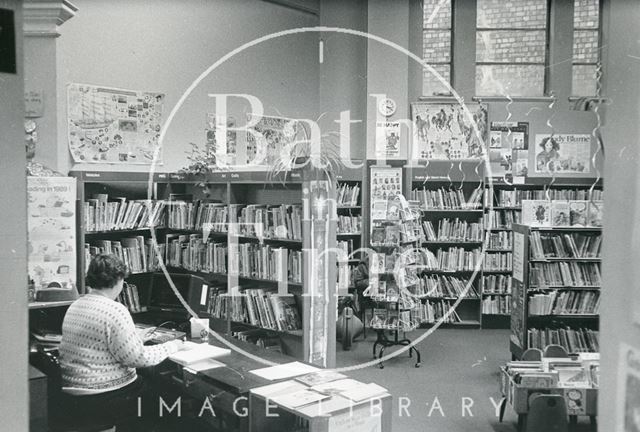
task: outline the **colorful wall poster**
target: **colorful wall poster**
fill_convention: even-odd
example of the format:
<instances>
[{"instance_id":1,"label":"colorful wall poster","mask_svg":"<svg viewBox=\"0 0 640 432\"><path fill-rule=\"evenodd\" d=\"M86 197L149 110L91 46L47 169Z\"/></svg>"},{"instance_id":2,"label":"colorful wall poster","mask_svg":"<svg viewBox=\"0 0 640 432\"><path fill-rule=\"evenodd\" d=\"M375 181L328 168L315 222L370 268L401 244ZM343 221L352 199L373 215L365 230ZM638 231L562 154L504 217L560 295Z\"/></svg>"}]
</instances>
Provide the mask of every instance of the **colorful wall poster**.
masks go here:
<instances>
[{"instance_id":1,"label":"colorful wall poster","mask_svg":"<svg viewBox=\"0 0 640 432\"><path fill-rule=\"evenodd\" d=\"M135 91L81 84L69 84L67 88L67 102L68 146L75 163L146 164L151 164L156 156L156 162L162 162L162 150L159 146L163 107L165 95L161 93Z\"/></svg>"},{"instance_id":2,"label":"colorful wall poster","mask_svg":"<svg viewBox=\"0 0 640 432\"><path fill-rule=\"evenodd\" d=\"M616 405L618 409L616 424L616 432L640 432L640 350L627 344L622 343L620 348L618 372L618 397Z\"/></svg>"},{"instance_id":3,"label":"colorful wall poster","mask_svg":"<svg viewBox=\"0 0 640 432\"><path fill-rule=\"evenodd\" d=\"M591 164L590 160L591 156L591 136L588 134L537 134L535 137L535 173L589 173Z\"/></svg>"},{"instance_id":4,"label":"colorful wall poster","mask_svg":"<svg viewBox=\"0 0 640 432\"><path fill-rule=\"evenodd\" d=\"M400 154L400 137L401 123L397 121L395 122L377 122L376 127L376 157L381 158L397 158Z\"/></svg>"},{"instance_id":5,"label":"colorful wall poster","mask_svg":"<svg viewBox=\"0 0 640 432\"><path fill-rule=\"evenodd\" d=\"M35 282L36 290L48 288L69 289L76 289L76 214L75 210L76 192L76 179L69 177L27 177L28 209L27 221L28 227L28 270L29 278Z\"/></svg>"},{"instance_id":6,"label":"colorful wall poster","mask_svg":"<svg viewBox=\"0 0 640 432\"><path fill-rule=\"evenodd\" d=\"M302 147L295 148L297 144L305 141L305 131L298 120L280 117L262 116L258 118L253 114L248 114L249 120L254 126L250 127L246 134L246 164L252 165L272 167L279 163L285 163L285 166L289 161L289 157L283 158L283 148L286 155L299 153Z\"/></svg>"},{"instance_id":7,"label":"colorful wall poster","mask_svg":"<svg viewBox=\"0 0 640 432\"><path fill-rule=\"evenodd\" d=\"M387 199L402 194L402 168L388 167L371 167L370 190L371 203L376 199Z\"/></svg>"},{"instance_id":8,"label":"colorful wall poster","mask_svg":"<svg viewBox=\"0 0 640 432\"><path fill-rule=\"evenodd\" d=\"M435 104L422 102L411 104L413 127L412 148L413 159L447 160L470 159L480 158L484 155L487 136L487 109L485 104L467 104L463 106L456 104ZM471 112L471 119L465 111L464 106ZM477 127L478 134L473 126L474 122Z\"/></svg>"},{"instance_id":9,"label":"colorful wall poster","mask_svg":"<svg viewBox=\"0 0 640 432\"><path fill-rule=\"evenodd\" d=\"M211 152L216 157L216 163L222 166L235 165L237 162L237 132L232 129L236 127L236 120L232 117L225 118L221 116L217 116L213 113L207 113L206 128L205 126L207 152Z\"/></svg>"}]
</instances>

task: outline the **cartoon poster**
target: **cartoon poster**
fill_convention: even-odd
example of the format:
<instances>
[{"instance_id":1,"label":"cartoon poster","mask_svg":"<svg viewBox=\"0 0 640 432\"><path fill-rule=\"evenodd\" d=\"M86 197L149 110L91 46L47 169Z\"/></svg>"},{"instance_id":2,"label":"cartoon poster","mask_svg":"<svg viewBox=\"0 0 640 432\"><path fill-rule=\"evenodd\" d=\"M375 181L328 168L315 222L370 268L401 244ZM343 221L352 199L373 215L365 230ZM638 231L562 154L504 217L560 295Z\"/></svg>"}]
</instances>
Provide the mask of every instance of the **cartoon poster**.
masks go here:
<instances>
[{"instance_id":1,"label":"cartoon poster","mask_svg":"<svg viewBox=\"0 0 640 432\"><path fill-rule=\"evenodd\" d=\"M28 214L27 218L28 228L28 270L29 278L35 282L36 289L52 288L71 289L76 287L76 214L75 210L76 190L76 179L69 177L28 177Z\"/></svg>"},{"instance_id":2,"label":"cartoon poster","mask_svg":"<svg viewBox=\"0 0 640 432\"><path fill-rule=\"evenodd\" d=\"M392 198L398 195L402 194L402 168L371 167L371 179L370 190L371 202L373 203L374 199L385 199Z\"/></svg>"},{"instance_id":3,"label":"cartoon poster","mask_svg":"<svg viewBox=\"0 0 640 432\"><path fill-rule=\"evenodd\" d=\"M618 408L616 432L640 432L640 350L625 343L621 344L618 371L618 399L616 404Z\"/></svg>"},{"instance_id":4,"label":"cartoon poster","mask_svg":"<svg viewBox=\"0 0 640 432\"><path fill-rule=\"evenodd\" d=\"M465 111L465 107L455 104L412 103L413 138L412 145L414 159L445 160L472 159L480 158L484 155L487 136L487 109L485 104L466 104L471 116Z\"/></svg>"},{"instance_id":5,"label":"cartoon poster","mask_svg":"<svg viewBox=\"0 0 640 432\"><path fill-rule=\"evenodd\" d=\"M397 158L400 154L400 131L401 127L400 122L377 122L376 127L376 157L381 158Z\"/></svg>"},{"instance_id":6,"label":"cartoon poster","mask_svg":"<svg viewBox=\"0 0 640 432\"><path fill-rule=\"evenodd\" d=\"M159 146L159 138L161 129L164 94L125 90L81 84L71 84L67 86L68 130L68 146L75 163L144 164L152 164L157 149L156 162L162 162L162 150Z\"/></svg>"},{"instance_id":7,"label":"cartoon poster","mask_svg":"<svg viewBox=\"0 0 640 432\"><path fill-rule=\"evenodd\" d=\"M207 151L213 153L216 158L216 162L220 165L235 165L237 162L237 135L236 131L231 129L236 127L236 120L232 117L223 118L212 113L207 113L207 118L205 131L206 135L206 145Z\"/></svg>"},{"instance_id":8,"label":"cartoon poster","mask_svg":"<svg viewBox=\"0 0 640 432\"><path fill-rule=\"evenodd\" d=\"M295 148L297 144L305 141L303 135L305 130L300 125L299 120L279 117L262 116L258 118L253 114L249 114L250 127L248 128L246 136L246 164L256 166L265 166L272 167L279 163L288 164L290 156L300 152L301 148ZM283 154L286 155L283 159Z\"/></svg>"},{"instance_id":9,"label":"cartoon poster","mask_svg":"<svg viewBox=\"0 0 640 432\"><path fill-rule=\"evenodd\" d=\"M590 173L591 146L591 136L588 134L559 134L555 135L543 134L537 134L535 138L535 173Z\"/></svg>"}]
</instances>

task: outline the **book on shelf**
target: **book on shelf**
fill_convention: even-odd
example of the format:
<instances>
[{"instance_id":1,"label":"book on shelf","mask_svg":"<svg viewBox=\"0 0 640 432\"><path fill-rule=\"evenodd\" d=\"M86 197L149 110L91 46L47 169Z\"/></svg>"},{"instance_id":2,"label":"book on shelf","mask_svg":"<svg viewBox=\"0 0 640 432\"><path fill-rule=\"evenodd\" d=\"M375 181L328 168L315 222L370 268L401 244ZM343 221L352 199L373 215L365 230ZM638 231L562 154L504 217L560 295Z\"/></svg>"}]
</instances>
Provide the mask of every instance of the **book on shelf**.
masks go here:
<instances>
[{"instance_id":1,"label":"book on shelf","mask_svg":"<svg viewBox=\"0 0 640 432\"><path fill-rule=\"evenodd\" d=\"M589 226L601 227L603 223L603 206L604 204L602 200L589 200L588 221Z\"/></svg>"},{"instance_id":2,"label":"book on shelf","mask_svg":"<svg viewBox=\"0 0 640 432\"><path fill-rule=\"evenodd\" d=\"M483 287L483 293L488 294L512 294L512 275L499 274L495 275L493 274L491 275L484 275L482 279Z\"/></svg>"},{"instance_id":3,"label":"book on shelf","mask_svg":"<svg viewBox=\"0 0 640 432\"><path fill-rule=\"evenodd\" d=\"M589 201L585 200L573 200L569 202L570 214L570 225L572 226L583 227L587 226L588 218L588 209Z\"/></svg>"},{"instance_id":4,"label":"book on shelf","mask_svg":"<svg viewBox=\"0 0 640 432\"><path fill-rule=\"evenodd\" d=\"M475 222L469 222L461 220L457 218L454 219L444 218L438 221L438 228L436 232L431 221L424 221L422 225L424 235L427 241L456 241L461 242L482 241L482 224Z\"/></svg>"},{"instance_id":5,"label":"book on shelf","mask_svg":"<svg viewBox=\"0 0 640 432\"><path fill-rule=\"evenodd\" d=\"M424 187L421 189L413 189L410 196L411 200L415 200L419 202L420 206L423 210L441 210L456 209L460 210L469 209L476 209L480 208L483 191L480 187L473 190L468 200L465 198L464 193L461 189L450 189L442 188L431 190Z\"/></svg>"},{"instance_id":6,"label":"book on shelf","mask_svg":"<svg viewBox=\"0 0 640 432\"><path fill-rule=\"evenodd\" d=\"M420 323L432 324L441 320L445 323L452 323L461 322L461 319L457 312L453 307L453 301L445 300L428 300L420 304L419 303L413 311L415 319Z\"/></svg>"},{"instance_id":7,"label":"book on shelf","mask_svg":"<svg viewBox=\"0 0 640 432\"><path fill-rule=\"evenodd\" d=\"M337 196L336 202L340 206L349 206L351 207L358 206L359 200L360 190L360 186L356 184L352 186L343 182L336 190Z\"/></svg>"},{"instance_id":8,"label":"book on shelf","mask_svg":"<svg viewBox=\"0 0 640 432\"><path fill-rule=\"evenodd\" d=\"M96 194L91 198L86 200L83 204L83 221L86 232L94 232L118 230L128 230L142 228L146 228L150 226L163 226L165 219L165 200L151 200L147 199L129 200L123 197L115 197L109 198L109 194Z\"/></svg>"},{"instance_id":9,"label":"book on shelf","mask_svg":"<svg viewBox=\"0 0 640 432\"><path fill-rule=\"evenodd\" d=\"M387 220L387 200L379 199L374 199L373 204L372 202L371 219L374 221Z\"/></svg>"},{"instance_id":10,"label":"book on shelf","mask_svg":"<svg viewBox=\"0 0 640 432\"><path fill-rule=\"evenodd\" d=\"M261 328L282 331L290 331L302 329L301 319L296 299L294 295L280 295L257 288L255 289L245 289L241 294L230 295L223 291L216 290L210 294L209 305L209 313L215 318L226 319L228 313L231 321L250 324Z\"/></svg>"},{"instance_id":11,"label":"book on shelf","mask_svg":"<svg viewBox=\"0 0 640 432\"><path fill-rule=\"evenodd\" d=\"M544 200L522 200L522 223L525 225L546 227L551 226L551 205L550 201Z\"/></svg>"},{"instance_id":12,"label":"book on shelf","mask_svg":"<svg viewBox=\"0 0 640 432\"><path fill-rule=\"evenodd\" d=\"M400 227L397 225L389 225L385 227L385 237L384 244L391 245L400 243Z\"/></svg>"},{"instance_id":13,"label":"book on shelf","mask_svg":"<svg viewBox=\"0 0 640 432\"><path fill-rule=\"evenodd\" d=\"M541 233L533 230L530 234L531 256L535 259L558 258L595 258L600 257L602 241L602 236L599 232L595 234L591 233Z\"/></svg>"},{"instance_id":14,"label":"book on shelf","mask_svg":"<svg viewBox=\"0 0 640 432\"><path fill-rule=\"evenodd\" d=\"M419 279L417 284L410 288L412 294L418 297L442 297L455 298L459 297L472 298L478 298L478 292L471 280L452 276L438 275L423 275Z\"/></svg>"},{"instance_id":15,"label":"book on shelf","mask_svg":"<svg viewBox=\"0 0 640 432\"><path fill-rule=\"evenodd\" d=\"M238 275L246 278L279 281L288 281L296 283L302 283L302 272L303 262L302 251L268 245L252 243L242 243L237 245L238 253L237 257L230 256L229 269L236 268L235 264L230 261L237 261Z\"/></svg>"},{"instance_id":16,"label":"book on shelf","mask_svg":"<svg viewBox=\"0 0 640 432\"><path fill-rule=\"evenodd\" d=\"M529 276L530 284L530 288L536 288L552 286L583 287L596 287L601 285L601 277L599 263L583 262L554 262L552 263L532 263Z\"/></svg>"},{"instance_id":17,"label":"book on shelf","mask_svg":"<svg viewBox=\"0 0 640 432\"><path fill-rule=\"evenodd\" d=\"M500 253L485 253L484 256L483 266L483 270L488 271L512 271L512 252L502 252Z\"/></svg>"},{"instance_id":18,"label":"book on shelf","mask_svg":"<svg viewBox=\"0 0 640 432\"><path fill-rule=\"evenodd\" d=\"M488 296L482 299L482 313L489 315L506 315L511 313L511 299L507 296Z\"/></svg>"},{"instance_id":19,"label":"book on shelf","mask_svg":"<svg viewBox=\"0 0 640 432\"><path fill-rule=\"evenodd\" d=\"M93 240L89 243L84 243L85 261L87 267L93 257L99 254L113 254L123 261L126 267L128 272L133 274L154 271L159 268L159 260L157 252L150 238L145 239L142 235L134 237L128 237L117 240ZM165 249L163 244L159 244L159 250L164 259Z\"/></svg>"},{"instance_id":20,"label":"book on shelf","mask_svg":"<svg viewBox=\"0 0 640 432\"><path fill-rule=\"evenodd\" d=\"M551 203L551 226L557 227L566 226L570 226L570 206L568 201L553 200Z\"/></svg>"},{"instance_id":21,"label":"book on shelf","mask_svg":"<svg viewBox=\"0 0 640 432\"><path fill-rule=\"evenodd\" d=\"M205 242L201 234L177 234L174 233L166 235L167 258L167 264L172 267L184 268L191 271L209 273L227 273L227 261L228 247L226 243L218 242L209 240Z\"/></svg>"},{"instance_id":22,"label":"book on shelf","mask_svg":"<svg viewBox=\"0 0 640 432\"><path fill-rule=\"evenodd\" d=\"M547 293L540 293L531 295L528 300L529 310L528 308L529 315L590 315L598 313L600 296L598 291L554 291Z\"/></svg>"},{"instance_id":23,"label":"book on shelf","mask_svg":"<svg viewBox=\"0 0 640 432\"><path fill-rule=\"evenodd\" d=\"M594 190L590 192L589 189L565 189L527 190L518 189L512 190L499 190L497 197L497 206L504 207L516 207L520 206L523 200L557 200L561 201L578 200L602 200L603 194L602 190ZM489 207L489 201L485 200L485 207ZM491 197L487 194L487 200Z\"/></svg>"},{"instance_id":24,"label":"book on shelf","mask_svg":"<svg viewBox=\"0 0 640 432\"><path fill-rule=\"evenodd\" d=\"M302 205L289 205L285 204L279 205L253 204L244 205L236 204L229 207L230 221L237 229L236 234L252 237L275 239L294 240L302 240Z\"/></svg>"},{"instance_id":25,"label":"book on shelf","mask_svg":"<svg viewBox=\"0 0 640 432\"><path fill-rule=\"evenodd\" d=\"M137 286L129 283L125 283L123 289L117 299L121 303L127 307L130 312L135 313L140 312L143 310L140 302L138 289Z\"/></svg>"},{"instance_id":26,"label":"book on shelf","mask_svg":"<svg viewBox=\"0 0 640 432\"><path fill-rule=\"evenodd\" d=\"M338 216L336 228L338 234L358 234L361 232L362 222L362 216Z\"/></svg>"},{"instance_id":27,"label":"book on shelf","mask_svg":"<svg viewBox=\"0 0 640 432\"><path fill-rule=\"evenodd\" d=\"M493 232L487 231L485 239L488 249L507 250L511 250L513 245L513 233L509 231L503 231Z\"/></svg>"},{"instance_id":28,"label":"book on shelf","mask_svg":"<svg viewBox=\"0 0 640 432\"><path fill-rule=\"evenodd\" d=\"M520 223L523 221L523 217L520 211L514 210L493 210L486 212L483 216L483 224L485 229L501 229L505 228L510 229L514 223Z\"/></svg>"},{"instance_id":29,"label":"book on shelf","mask_svg":"<svg viewBox=\"0 0 640 432\"><path fill-rule=\"evenodd\" d=\"M546 328L532 328L528 329L527 334L528 348L536 348L544 350L548 345L555 344L563 346L568 353L599 352L599 332L596 330L584 328L575 329L567 327L558 329Z\"/></svg>"}]
</instances>

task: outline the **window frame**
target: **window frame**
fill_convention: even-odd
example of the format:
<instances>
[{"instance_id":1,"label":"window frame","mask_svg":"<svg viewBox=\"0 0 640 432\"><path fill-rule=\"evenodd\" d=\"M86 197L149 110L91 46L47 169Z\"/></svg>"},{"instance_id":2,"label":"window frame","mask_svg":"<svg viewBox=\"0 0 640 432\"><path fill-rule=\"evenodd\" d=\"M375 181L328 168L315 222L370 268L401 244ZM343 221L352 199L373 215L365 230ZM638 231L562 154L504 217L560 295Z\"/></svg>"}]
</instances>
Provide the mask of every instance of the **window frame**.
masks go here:
<instances>
[{"instance_id":1,"label":"window frame","mask_svg":"<svg viewBox=\"0 0 640 432\"><path fill-rule=\"evenodd\" d=\"M582 98L598 98L603 96L598 91L602 87L598 85L598 81L596 78L595 86L596 90L594 95L576 95L574 92L573 80L574 66L595 66L597 71L597 67L602 67L602 54L604 37L603 30L603 26L604 4L606 0L598 0L598 23L597 28L581 27L575 27L575 9L574 12L574 18L572 30L572 42L575 35L576 31L595 31L597 35L597 45L596 49L597 55L597 59L595 63L591 62L574 61L574 56L572 51L571 76L571 80L570 99L576 100Z\"/></svg>"},{"instance_id":2,"label":"window frame","mask_svg":"<svg viewBox=\"0 0 640 432\"><path fill-rule=\"evenodd\" d=\"M432 66L440 66L445 65L449 67L448 85L453 88L454 49L454 31L455 25L454 16L455 0L450 0L450 14L451 16L449 28L442 27L425 28L424 23L425 22L424 15L424 2L423 0L422 12L423 16L421 29L421 33L423 44L426 32L449 32L449 62L445 61L429 62L428 64ZM432 98L435 97L444 96L435 94L425 95L425 75L427 72L423 67L422 72L422 80L421 89L422 97ZM424 45L422 48L422 61L425 62L424 49ZM450 96L451 92L449 91L445 96Z\"/></svg>"}]
</instances>

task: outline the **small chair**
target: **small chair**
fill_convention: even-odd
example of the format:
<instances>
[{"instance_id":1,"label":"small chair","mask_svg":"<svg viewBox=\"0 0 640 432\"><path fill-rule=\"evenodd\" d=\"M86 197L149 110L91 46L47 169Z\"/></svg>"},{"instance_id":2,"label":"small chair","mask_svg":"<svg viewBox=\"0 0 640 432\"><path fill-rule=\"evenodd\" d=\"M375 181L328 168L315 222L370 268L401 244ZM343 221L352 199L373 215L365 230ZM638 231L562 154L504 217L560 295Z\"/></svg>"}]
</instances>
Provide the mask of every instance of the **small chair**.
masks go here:
<instances>
[{"instance_id":1,"label":"small chair","mask_svg":"<svg viewBox=\"0 0 640 432\"><path fill-rule=\"evenodd\" d=\"M531 400L526 421L525 432L568 432L568 427L567 412L565 402L562 395L552 394L543 394L535 397Z\"/></svg>"},{"instance_id":2,"label":"small chair","mask_svg":"<svg viewBox=\"0 0 640 432\"><path fill-rule=\"evenodd\" d=\"M539 349L537 348L530 348L523 352L521 359L523 361L541 361L543 356L543 352Z\"/></svg>"},{"instance_id":3,"label":"small chair","mask_svg":"<svg viewBox=\"0 0 640 432\"><path fill-rule=\"evenodd\" d=\"M567 358L570 356L569 355L564 347L560 345L555 344L551 344L551 345L546 346L545 351L544 349L543 357L560 358Z\"/></svg>"}]
</instances>

